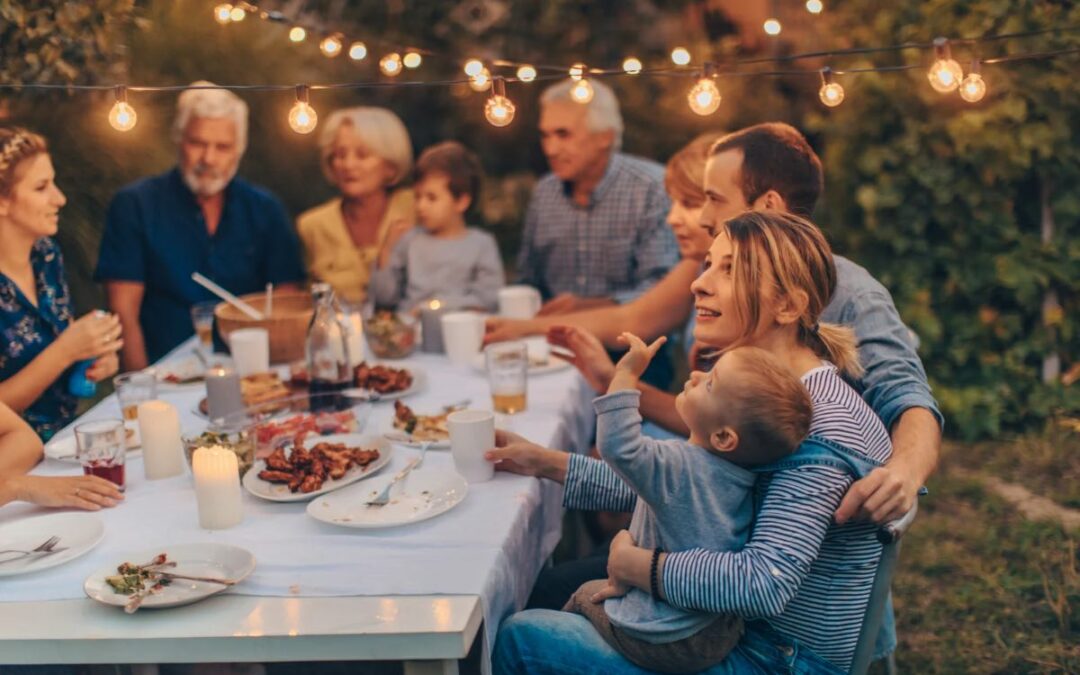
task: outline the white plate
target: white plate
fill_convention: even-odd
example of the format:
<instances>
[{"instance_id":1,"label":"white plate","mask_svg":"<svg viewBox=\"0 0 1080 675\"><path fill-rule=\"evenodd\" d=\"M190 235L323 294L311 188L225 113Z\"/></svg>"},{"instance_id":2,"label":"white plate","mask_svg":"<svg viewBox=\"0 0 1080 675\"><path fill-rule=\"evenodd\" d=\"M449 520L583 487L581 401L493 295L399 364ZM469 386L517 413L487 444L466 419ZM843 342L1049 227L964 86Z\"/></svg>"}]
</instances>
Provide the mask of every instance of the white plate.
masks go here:
<instances>
[{"instance_id":1,"label":"white plate","mask_svg":"<svg viewBox=\"0 0 1080 675\"><path fill-rule=\"evenodd\" d=\"M412 376L412 384L407 388L401 391L383 394L377 394L377 401L389 401L403 398L419 392L425 389L427 384L427 377L425 372L418 367L400 368L399 369L408 371ZM344 390L342 393L347 396L354 396L361 399L365 399L374 392L364 388L355 387ZM375 363L374 365L381 365L389 367L396 367L382 363Z\"/></svg>"},{"instance_id":2,"label":"white plate","mask_svg":"<svg viewBox=\"0 0 1080 675\"><path fill-rule=\"evenodd\" d=\"M319 442L342 443L350 447L378 448L380 457L363 468L352 466L342 479L326 479L320 489L309 493L291 492L286 484L270 483L259 478L258 473L267 467L264 459L256 460L251 469L245 473L241 483L251 494L267 500L281 502L294 502L305 501L363 479L378 471L390 461L392 453L392 445L381 437L356 434L335 434L323 436L309 436L303 445L309 449Z\"/></svg>"},{"instance_id":3,"label":"white plate","mask_svg":"<svg viewBox=\"0 0 1080 675\"><path fill-rule=\"evenodd\" d=\"M419 522L439 515L451 509L463 501L468 491L468 484L460 474L442 469L421 467L407 476L400 485L393 487L390 504L380 507L370 507L363 504L374 496L393 478L389 473L372 480L331 494L312 501L307 506L307 513L317 520L337 526L362 529L373 529L393 527Z\"/></svg>"},{"instance_id":4,"label":"white plate","mask_svg":"<svg viewBox=\"0 0 1080 675\"><path fill-rule=\"evenodd\" d=\"M54 436L44 447L44 455L48 458L58 461L77 465L80 463L76 456L77 450L77 443L74 435L68 435L58 438ZM138 456L141 452L141 447L137 446L127 448L127 457ZM138 443L138 429L134 427L134 442Z\"/></svg>"},{"instance_id":5,"label":"white plate","mask_svg":"<svg viewBox=\"0 0 1080 675\"><path fill-rule=\"evenodd\" d=\"M395 428L383 434L386 439L402 445L418 448L422 445L424 441L415 440L403 431ZM449 438L443 440L430 442L428 449L448 449L451 447Z\"/></svg>"},{"instance_id":6,"label":"white plate","mask_svg":"<svg viewBox=\"0 0 1080 675\"><path fill-rule=\"evenodd\" d=\"M573 366L568 362L552 355L548 355L545 365L534 365L531 361L527 370L528 376L538 376L560 371ZM484 354L480 353L473 358L471 364L474 370L486 374L486 363Z\"/></svg>"},{"instance_id":7,"label":"white plate","mask_svg":"<svg viewBox=\"0 0 1080 675\"><path fill-rule=\"evenodd\" d=\"M59 536L60 540L55 547L66 547L66 550L44 556L36 555L0 564L0 577L29 573L54 567L78 558L95 547L104 536L104 523L97 514L78 512L61 512L19 520L0 526L0 550L9 549L32 550L40 545L51 536Z\"/></svg>"},{"instance_id":8,"label":"white plate","mask_svg":"<svg viewBox=\"0 0 1080 675\"><path fill-rule=\"evenodd\" d=\"M84 590L87 596L105 604L123 607L128 602L128 595L117 593L105 582L105 577L116 575L118 566L123 563L145 564L161 553L165 553L169 560L177 561L177 566L168 570L176 573L197 576L242 580L251 574L255 567L255 558L249 551L235 546L214 543L176 545L138 552L118 559L90 575L84 583ZM173 581L159 593L147 596L141 604L141 608L163 608L189 604L223 591L228 587L216 583L179 580Z\"/></svg>"}]
</instances>

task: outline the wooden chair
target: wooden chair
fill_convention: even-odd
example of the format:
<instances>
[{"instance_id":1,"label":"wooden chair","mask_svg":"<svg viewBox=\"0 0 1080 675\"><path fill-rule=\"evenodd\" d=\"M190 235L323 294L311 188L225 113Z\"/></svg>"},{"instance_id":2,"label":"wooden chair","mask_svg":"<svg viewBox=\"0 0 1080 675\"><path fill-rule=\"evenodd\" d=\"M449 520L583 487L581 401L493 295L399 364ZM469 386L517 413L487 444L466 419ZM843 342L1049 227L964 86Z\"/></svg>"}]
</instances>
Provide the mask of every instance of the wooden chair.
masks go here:
<instances>
[{"instance_id":1,"label":"wooden chair","mask_svg":"<svg viewBox=\"0 0 1080 675\"><path fill-rule=\"evenodd\" d=\"M901 539L910 527L916 516L918 506L917 501L904 516L880 527L877 532L877 537L883 546L882 556L874 578L870 599L867 606L850 671L851 675L865 675L873 656L876 638L882 623L884 609L890 592L891 584L900 550ZM895 673L895 661L891 653L886 664L887 672L891 675Z\"/></svg>"}]
</instances>

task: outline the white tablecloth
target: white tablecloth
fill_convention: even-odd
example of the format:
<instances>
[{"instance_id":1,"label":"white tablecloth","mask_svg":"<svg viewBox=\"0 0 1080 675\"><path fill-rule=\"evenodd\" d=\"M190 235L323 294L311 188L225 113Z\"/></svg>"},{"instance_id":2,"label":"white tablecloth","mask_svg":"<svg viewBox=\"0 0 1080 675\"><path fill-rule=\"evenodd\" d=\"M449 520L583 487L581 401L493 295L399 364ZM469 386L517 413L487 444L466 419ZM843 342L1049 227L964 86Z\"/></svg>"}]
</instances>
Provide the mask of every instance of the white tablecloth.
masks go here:
<instances>
[{"instance_id":1,"label":"white tablecloth","mask_svg":"<svg viewBox=\"0 0 1080 675\"><path fill-rule=\"evenodd\" d=\"M301 596L479 594L484 608L486 655L500 620L522 607L541 567L560 537L562 487L543 481L499 472L491 482L471 485L466 500L447 513L425 522L387 530L351 530L320 523L305 514L306 503L271 503L244 493L245 521L226 531L205 531L198 527L195 498L189 474L157 481L146 481L140 458L128 460L126 500L118 507L99 512L106 523L106 538L94 551L71 563L39 573L0 579L0 601L42 601L83 597L82 582L95 569L126 558L124 554L181 543L217 541L241 546L253 552L258 564L251 577L231 591L242 595ZM572 369L530 379L527 412L500 420L501 425L541 444L580 451L588 425L581 409L583 383ZM490 394L483 374L451 364L444 357L417 355L404 363L424 370L428 377L427 389L407 399L410 406L421 412L468 397L472 407L490 409ZM184 431L200 431L206 423L193 412L205 389L199 386L163 386L158 397L177 406ZM362 432L377 433L390 429L392 403L375 404ZM451 471L453 466L449 451L430 450L421 471ZM26 504L0 507L0 525L41 510ZM115 397L108 397L79 420L119 416ZM78 466L47 460L34 473L49 475L79 473ZM397 445L387 471L396 471L418 451ZM170 358L182 357L183 349Z\"/></svg>"}]
</instances>

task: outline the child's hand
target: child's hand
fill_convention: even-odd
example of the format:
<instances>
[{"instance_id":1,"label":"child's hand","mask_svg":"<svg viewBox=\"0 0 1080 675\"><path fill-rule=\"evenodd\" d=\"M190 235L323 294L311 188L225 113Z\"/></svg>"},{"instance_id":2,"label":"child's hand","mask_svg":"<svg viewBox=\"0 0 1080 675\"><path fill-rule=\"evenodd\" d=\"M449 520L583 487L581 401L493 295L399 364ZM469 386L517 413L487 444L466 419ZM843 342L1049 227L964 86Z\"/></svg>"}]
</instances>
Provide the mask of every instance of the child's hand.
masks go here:
<instances>
[{"instance_id":1,"label":"child's hand","mask_svg":"<svg viewBox=\"0 0 1080 675\"><path fill-rule=\"evenodd\" d=\"M619 336L620 341L627 343L630 349L620 360L616 365L616 370L632 375L636 378L640 378L657 352L666 342L667 338L663 336L659 337L651 344L647 346L638 336L625 332Z\"/></svg>"},{"instance_id":2,"label":"child's hand","mask_svg":"<svg viewBox=\"0 0 1080 675\"><path fill-rule=\"evenodd\" d=\"M597 604L604 602L607 598L621 597L627 594L629 590L629 586L620 583L609 577L606 582L605 587L590 597L590 601Z\"/></svg>"}]
</instances>

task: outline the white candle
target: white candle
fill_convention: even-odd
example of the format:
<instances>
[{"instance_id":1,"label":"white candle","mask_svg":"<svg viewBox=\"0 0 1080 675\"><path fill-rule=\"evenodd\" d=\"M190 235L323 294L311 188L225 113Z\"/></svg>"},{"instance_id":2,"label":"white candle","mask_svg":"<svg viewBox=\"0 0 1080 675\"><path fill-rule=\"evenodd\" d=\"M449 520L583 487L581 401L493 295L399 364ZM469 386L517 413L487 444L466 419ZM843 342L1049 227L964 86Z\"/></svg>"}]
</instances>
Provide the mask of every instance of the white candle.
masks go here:
<instances>
[{"instance_id":1,"label":"white candle","mask_svg":"<svg viewBox=\"0 0 1080 675\"><path fill-rule=\"evenodd\" d=\"M232 451L218 446L210 446L195 450L192 465L200 527L207 529L225 529L239 524L242 519L241 488L239 478L237 457Z\"/></svg>"},{"instance_id":2,"label":"white candle","mask_svg":"<svg viewBox=\"0 0 1080 675\"><path fill-rule=\"evenodd\" d=\"M179 417L176 408L170 404L159 400L152 400L138 404L138 422L142 441L144 470L147 479L153 480L171 477L183 473L183 448L180 433Z\"/></svg>"}]
</instances>

